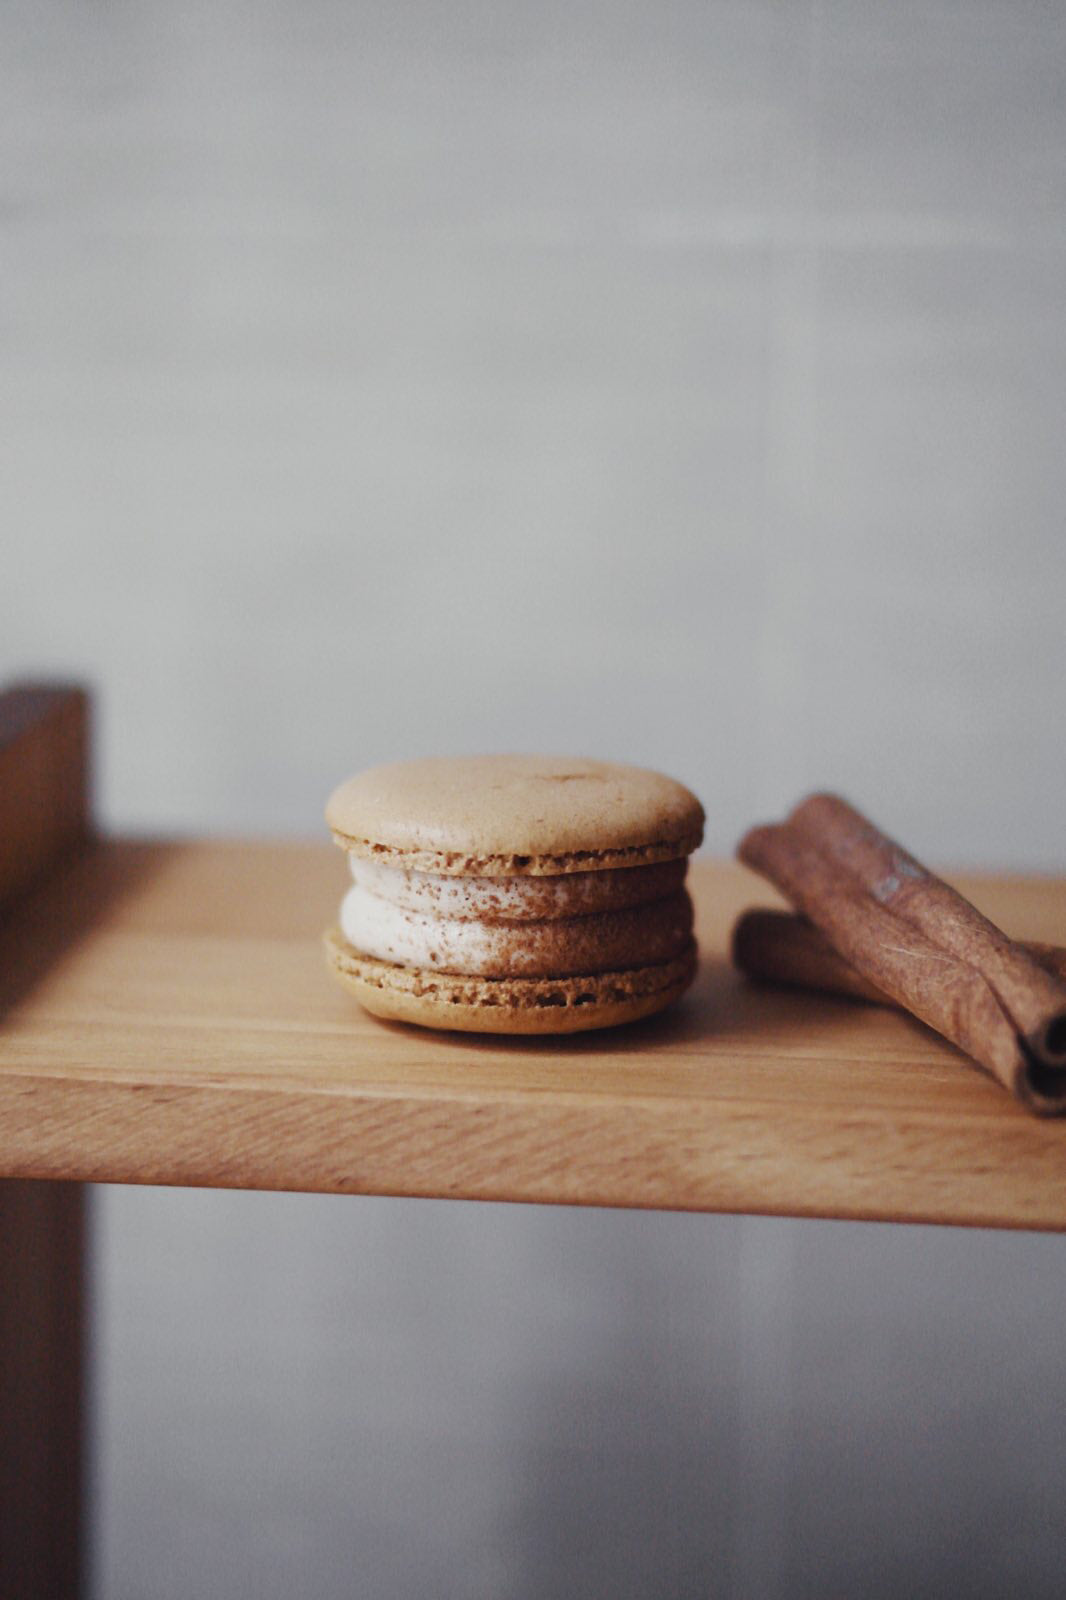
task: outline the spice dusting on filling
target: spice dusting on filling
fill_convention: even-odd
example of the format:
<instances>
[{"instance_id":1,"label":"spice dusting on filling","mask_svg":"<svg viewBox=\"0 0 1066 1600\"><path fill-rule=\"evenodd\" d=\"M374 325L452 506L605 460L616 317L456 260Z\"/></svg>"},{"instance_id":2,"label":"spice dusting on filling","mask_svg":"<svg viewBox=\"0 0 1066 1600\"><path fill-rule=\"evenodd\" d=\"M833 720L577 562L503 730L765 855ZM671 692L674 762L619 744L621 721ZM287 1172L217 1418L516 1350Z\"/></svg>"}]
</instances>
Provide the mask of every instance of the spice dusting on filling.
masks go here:
<instances>
[{"instance_id":1,"label":"spice dusting on filling","mask_svg":"<svg viewBox=\"0 0 1066 1600\"><path fill-rule=\"evenodd\" d=\"M686 948L692 935L692 907L684 886L685 860L639 867L541 877L477 878L422 873L351 855L353 885L342 902L340 921L345 938L359 952L400 965L475 976L565 976L595 973L672 960Z\"/></svg>"}]
</instances>

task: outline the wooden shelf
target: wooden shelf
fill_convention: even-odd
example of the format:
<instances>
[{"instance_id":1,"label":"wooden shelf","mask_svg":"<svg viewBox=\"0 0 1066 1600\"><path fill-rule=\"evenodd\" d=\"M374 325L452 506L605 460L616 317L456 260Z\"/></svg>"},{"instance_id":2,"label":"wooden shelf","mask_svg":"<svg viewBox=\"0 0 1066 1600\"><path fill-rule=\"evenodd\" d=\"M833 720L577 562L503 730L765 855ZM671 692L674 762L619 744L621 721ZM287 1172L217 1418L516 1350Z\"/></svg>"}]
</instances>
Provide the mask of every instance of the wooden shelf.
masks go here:
<instances>
[{"instance_id":1,"label":"wooden shelf","mask_svg":"<svg viewBox=\"0 0 1066 1600\"><path fill-rule=\"evenodd\" d=\"M768 900L764 886L738 866L697 861L692 872L703 960L695 989L677 1010L625 1029L555 1040L511 1041L422 1031L372 1020L328 976L319 941L346 883L344 858L329 845L110 842L94 844L5 911L0 939L0 1175L731 1211L1060 1229L1066 1227L1066 1122L1036 1121L950 1047L908 1018L854 1003L753 987L730 971L725 955L732 918L743 905ZM965 892L1013 933L1062 942L1066 933L1066 881L969 879Z\"/></svg>"}]
</instances>

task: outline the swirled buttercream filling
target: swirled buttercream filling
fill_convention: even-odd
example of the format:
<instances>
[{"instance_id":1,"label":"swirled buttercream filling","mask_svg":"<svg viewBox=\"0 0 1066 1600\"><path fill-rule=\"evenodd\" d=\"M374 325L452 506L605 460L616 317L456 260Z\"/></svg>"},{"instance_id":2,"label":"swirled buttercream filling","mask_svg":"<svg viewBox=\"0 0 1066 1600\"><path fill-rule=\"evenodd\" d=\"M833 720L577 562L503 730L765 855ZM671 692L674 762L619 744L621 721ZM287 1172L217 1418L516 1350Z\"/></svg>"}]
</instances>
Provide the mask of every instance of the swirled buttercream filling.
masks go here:
<instances>
[{"instance_id":1,"label":"swirled buttercream filling","mask_svg":"<svg viewBox=\"0 0 1066 1600\"><path fill-rule=\"evenodd\" d=\"M684 860L641 867L543 877L471 877L424 874L350 855L353 885L342 901L339 924L346 939L357 951L399 965L477 976L563 976L612 970L672 960L688 945L692 924L691 902L683 886L686 864Z\"/></svg>"}]
</instances>

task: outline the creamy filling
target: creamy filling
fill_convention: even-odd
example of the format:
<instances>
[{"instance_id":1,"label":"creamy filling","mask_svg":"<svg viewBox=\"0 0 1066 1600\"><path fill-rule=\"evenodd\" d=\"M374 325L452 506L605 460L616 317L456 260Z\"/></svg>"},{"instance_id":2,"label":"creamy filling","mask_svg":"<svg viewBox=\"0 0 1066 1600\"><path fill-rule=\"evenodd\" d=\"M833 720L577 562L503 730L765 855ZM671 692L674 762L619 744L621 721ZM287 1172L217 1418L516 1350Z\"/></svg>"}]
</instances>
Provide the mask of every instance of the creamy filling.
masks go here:
<instances>
[{"instance_id":1,"label":"creamy filling","mask_svg":"<svg viewBox=\"0 0 1066 1600\"><path fill-rule=\"evenodd\" d=\"M688 865L685 859L639 867L539 876L483 877L423 873L355 855L348 855L353 880L363 891L392 905L440 918L473 919L491 922L526 921L574 916L647 904L682 887Z\"/></svg>"},{"instance_id":2,"label":"creamy filling","mask_svg":"<svg viewBox=\"0 0 1066 1600\"><path fill-rule=\"evenodd\" d=\"M424 874L353 856L349 858L354 882L341 904L340 925L346 940L364 954L401 965L474 976L564 975L672 960L686 945L691 933L691 903L682 886L686 862L544 878L477 878Z\"/></svg>"}]
</instances>

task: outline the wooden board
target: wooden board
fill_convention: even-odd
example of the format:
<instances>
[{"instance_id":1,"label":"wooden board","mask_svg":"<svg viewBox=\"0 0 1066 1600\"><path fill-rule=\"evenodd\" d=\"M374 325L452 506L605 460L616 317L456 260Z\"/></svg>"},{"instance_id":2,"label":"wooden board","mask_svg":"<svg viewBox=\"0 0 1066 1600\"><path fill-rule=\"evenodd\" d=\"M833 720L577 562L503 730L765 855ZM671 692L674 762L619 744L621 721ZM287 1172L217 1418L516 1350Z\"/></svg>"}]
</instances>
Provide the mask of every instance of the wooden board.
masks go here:
<instances>
[{"instance_id":1,"label":"wooden board","mask_svg":"<svg viewBox=\"0 0 1066 1600\"><path fill-rule=\"evenodd\" d=\"M344 858L328 845L109 843L96 846L8 914L0 939L0 1170L2 1175L757 1212L1052 1228L1066 1227L1066 1122L1036 1121L950 1047L907 1018L852 1002L755 988L732 973L724 956L733 916L743 904L768 899L764 886L738 866L696 862L693 873L703 957L695 992L673 1012L626 1029L560 1040L503 1041L385 1025L365 1015L327 974L318 940L346 884ZM1019 935L1066 941L1066 882L972 879L963 886L981 906Z\"/></svg>"}]
</instances>

